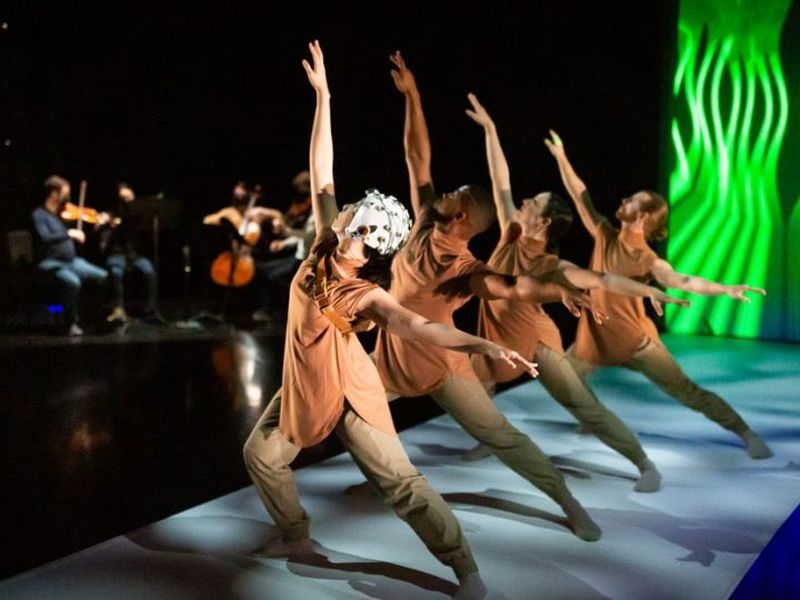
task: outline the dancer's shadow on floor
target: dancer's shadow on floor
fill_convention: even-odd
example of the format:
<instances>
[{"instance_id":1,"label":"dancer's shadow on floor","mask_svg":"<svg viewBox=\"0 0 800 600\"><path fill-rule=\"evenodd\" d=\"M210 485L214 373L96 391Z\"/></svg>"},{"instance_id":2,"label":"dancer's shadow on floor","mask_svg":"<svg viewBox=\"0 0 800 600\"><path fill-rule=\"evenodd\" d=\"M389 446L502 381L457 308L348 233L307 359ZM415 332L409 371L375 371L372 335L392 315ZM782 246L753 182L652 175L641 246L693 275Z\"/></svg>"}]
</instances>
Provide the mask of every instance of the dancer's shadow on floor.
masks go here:
<instances>
[{"instance_id":1,"label":"dancer's shadow on floor","mask_svg":"<svg viewBox=\"0 0 800 600\"><path fill-rule=\"evenodd\" d=\"M347 581L351 588L373 598L391 600L409 597L408 584L428 593L435 592L453 596L457 587L454 583L426 572L388 562L375 560L334 550L312 541L314 553L286 558L263 558L253 552L267 540L280 534L275 527L258 520L226 516L204 516L200 517L174 517L126 536L128 540L147 550L195 555L206 558L212 557L228 565L229 569L210 575L215 581L209 581L208 565L198 560L196 573L182 572L187 589L195 589L197 581L203 581L206 586L230 588L232 597L236 597L233 588L243 570L262 570L271 563L285 562L288 569L292 574L310 579Z\"/></svg>"},{"instance_id":2,"label":"dancer's shadow on floor","mask_svg":"<svg viewBox=\"0 0 800 600\"><path fill-rule=\"evenodd\" d=\"M582 479L591 479L591 474L593 474L631 481L637 481L638 477L622 470L594 463L565 456L551 456L549 460L554 464L563 472Z\"/></svg>"},{"instance_id":3,"label":"dancer's shadow on floor","mask_svg":"<svg viewBox=\"0 0 800 600\"><path fill-rule=\"evenodd\" d=\"M592 510L592 515L599 515L603 525L612 522L627 527L635 527L646 530L667 541L688 551L687 555L674 558L679 562L698 563L705 567L711 566L718 552L757 555L765 546L750 535L731 530L731 524L713 520L685 519L662 513L609 509Z\"/></svg>"},{"instance_id":4,"label":"dancer's shadow on floor","mask_svg":"<svg viewBox=\"0 0 800 600\"><path fill-rule=\"evenodd\" d=\"M573 532L566 518L532 506L501 497L506 493L499 490L487 489L484 493L457 492L441 494L445 501L456 506L459 510L482 514L486 514L529 525L541 522L545 522L545 528L556 529L566 528L569 532Z\"/></svg>"},{"instance_id":5,"label":"dancer's shadow on floor","mask_svg":"<svg viewBox=\"0 0 800 600\"><path fill-rule=\"evenodd\" d=\"M315 579L338 580L346 580L351 588L373 598L388 599L408 599L408 590L395 586L386 586L384 579L407 583L427 592L438 592L451 597L457 591L457 585L440 577L411 568L383 561L374 561L328 548L312 540L314 553L306 555L297 555L289 558L287 564L290 571L296 575Z\"/></svg>"}]
</instances>

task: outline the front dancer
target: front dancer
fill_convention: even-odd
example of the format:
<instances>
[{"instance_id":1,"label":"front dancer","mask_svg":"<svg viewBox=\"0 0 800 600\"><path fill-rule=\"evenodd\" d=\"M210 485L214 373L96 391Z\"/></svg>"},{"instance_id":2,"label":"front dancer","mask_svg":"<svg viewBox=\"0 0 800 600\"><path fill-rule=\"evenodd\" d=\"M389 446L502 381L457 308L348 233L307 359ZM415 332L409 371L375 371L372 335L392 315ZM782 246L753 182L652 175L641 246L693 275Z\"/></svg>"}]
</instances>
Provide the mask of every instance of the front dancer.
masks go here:
<instances>
[{"instance_id":1,"label":"front dancer","mask_svg":"<svg viewBox=\"0 0 800 600\"><path fill-rule=\"evenodd\" d=\"M406 245L393 262L391 292L400 304L436 322L453 324L452 314L474 294L486 299L507 298L534 303L556 299L567 293L565 287L526 276L520 277L510 286L507 276L494 273L483 263L474 258L467 246L470 239L490 226L494 218L494 208L488 192L474 186L465 186L440 198L434 192L430 170L430 144L419 92L413 76L398 52L390 58L397 68L392 73L397 89L405 96L405 116L404 139L413 208L417 221ZM429 395L472 436L489 447L501 461L545 493L562 507L575 534L582 539L592 541L600 538L601 531L569 491L561 474L538 447L524 434L510 424L495 406L473 371L468 357L424 342L403 339L387 331L380 331L375 356L381 377L390 397Z\"/></svg>"},{"instance_id":2,"label":"front dancer","mask_svg":"<svg viewBox=\"0 0 800 600\"><path fill-rule=\"evenodd\" d=\"M409 524L436 558L453 569L460 583L456 598L483 598L486 592L467 542L448 505L411 464L397 436L377 369L351 330L360 322L373 321L398 335L463 352L483 353L535 375L534 365L498 345L438 323L434 323L400 306L378 283L389 283L391 257L405 240L411 225L407 210L395 199L372 191L366 198L338 212L334 195L333 156L328 88L321 49L317 41L309 45L314 65L302 61L317 99L310 149L312 195L317 237L309 259L302 264L291 285L283 373L282 397L276 394L245 443L243 460L265 506L282 534L259 551L262 556L275 557L312 553L309 518L300 503L290 464L302 448L316 444L335 431L377 493Z\"/></svg>"},{"instance_id":3,"label":"front dancer","mask_svg":"<svg viewBox=\"0 0 800 600\"><path fill-rule=\"evenodd\" d=\"M642 299L628 298L601 290L593 290L592 294L610 316L608 327L598 328L585 314L580 317L575 343L568 351L568 356L576 371L585 379L599 366L624 366L639 371L670 396L740 437L745 444L749 457L763 459L772 456L770 449L733 408L713 392L702 388L687 377L661 340L653 322L646 316ZM563 182L575 205L582 222L595 241L591 264L593 270L615 273L643 280L654 279L664 286L704 295L726 295L743 302L749 302L746 292L765 294L765 290L744 285L724 285L693 276L677 273L667 261L658 257L648 244L649 240L665 237L668 207L662 196L650 191L640 191L622 200L615 215L622 225L619 230L597 212L584 182L578 177L568 159L560 138L551 130L552 138L544 141L557 162Z\"/></svg>"},{"instance_id":4,"label":"front dancer","mask_svg":"<svg viewBox=\"0 0 800 600\"><path fill-rule=\"evenodd\" d=\"M520 210L515 207L511 189L509 170L493 120L474 95L467 96L473 108L466 114L484 129L487 158L502 237L487 264L495 270L510 275L532 275L584 289L601 289L623 295L649 298L660 314L662 302L688 303L669 296L662 291L619 275L589 271L562 259L555 253L557 241L568 229L572 221L572 211L562 198L552 192L544 192L523 201ZM540 305L504 300L489 301L481 300L477 335L516 349L522 356L538 362L539 380L552 397L569 411L604 443L624 456L638 468L640 476L633 489L638 492L656 492L660 487L661 477L653 462L648 458L635 434L612 412L600 402L576 373L566 358L557 326ZM476 373L489 392L493 393L496 384L511 381L519 374L476 356L471 360ZM463 456L468 460L477 460L490 454L486 446L480 445Z\"/></svg>"}]
</instances>

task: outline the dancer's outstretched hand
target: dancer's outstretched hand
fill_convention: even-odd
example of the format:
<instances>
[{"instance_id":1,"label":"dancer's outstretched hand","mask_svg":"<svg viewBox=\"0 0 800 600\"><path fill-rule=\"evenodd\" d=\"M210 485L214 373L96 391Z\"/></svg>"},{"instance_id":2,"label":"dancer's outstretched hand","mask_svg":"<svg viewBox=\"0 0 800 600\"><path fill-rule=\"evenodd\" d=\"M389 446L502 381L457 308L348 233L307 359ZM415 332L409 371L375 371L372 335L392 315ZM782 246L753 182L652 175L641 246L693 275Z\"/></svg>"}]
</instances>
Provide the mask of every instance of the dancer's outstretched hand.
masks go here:
<instances>
[{"instance_id":1,"label":"dancer's outstretched hand","mask_svg":"<svg viewBox=\"0 0 800 600\"><path fill-rule=\"evenodd\" d=\"M667 303L687 307L691 305L691 302L687 300L674 297L660 290L654 289L648 297L649 300L658 316L663 316L664 312L663 308L663 304Z\"/></svg>"},{"instance_id":2,"label":"dancer's outstretched hand","mask_svg":"<svg viewBox=\"0 0 800 600\"><path fill-rule=\"evenodd\" d=\"M561 295L561 303L576 317L580 317L581 313L581 308L587 309L591 314L595 322L602 325L609 317L600 307L588 292L576 289L563 288Z\"/></svg>"},{"instance_id":3,"label":"dancer's outstretched hand","mask_svg":"<svg viewBox=\"0 0 800 600\"><path fill-rule=\"evenodd\" d=\"M485 128L489 128L494 126L493 120L489 114L481 104L473 93L469 93L467 97L474 110L466 109L465 112L473 121Z\"/></svg>"},{"instance_id":4,"label":"dancer's outstretched hand","mask_svg":"<svg viewBox=\"0 0 800 600\"><path fill-rule=\"evenodd\" d=\"M739 285L734 285L726 286L726 294L731 297L745 303L750 303L751 301L749 297L745 296L745 292L749 292L758 294L765 296L767 293L765 289L752 287L746 284Z\"/></svg>"},{"instance_id":5,"label":"dancer's outstretched hand","mask_svg":"<svg viewBox=\"0 0 800 600\"><path fill-rule=\"evenodd\" d=\"M554 130L550 129L548 138L545 138L544 142L551 154L556 158L565 156L565 149L562 141L559 135Z\"/></svg>"},{"instance_id":6,"label":"dancer's outstretched hand","mask_svg":"<svg viewBox=\"0 0 800 600\"><path fill-rule=\"evenodd\" d=\"M531 362L525 359L515 351L506 348L494 343L487 341L487 347L485 353L490 358L502 361L514 368L521 368L533 378L537 377L539 373L537 369L538 363Z\"/></svg>"},{"instance_id":7,"label":"dancer's outstretched hand","mask_svg":"<svg viewBox=\"0 0 800 600\"><path fill-rule=\"evenodd\" d=\"M409 94L416 91L417 87L413 73L407 67L399 50L389 56L391 62L397 67L390 72L398 91L404 94Z\"/></svg>"},{"instance_id":8,"label":"dancer's outstretched hand","mask_svg":"<svg viewBox=\"0 0 800 600\"><path fill-rule=\"evenodd\" d=\"M302 63L308 77L309 81L314 89L319 92L328 92L328 87L323 54L318 40L309 43L309 49L311 54L313 66L305 58Z\"/></svg>"}]
</instances>

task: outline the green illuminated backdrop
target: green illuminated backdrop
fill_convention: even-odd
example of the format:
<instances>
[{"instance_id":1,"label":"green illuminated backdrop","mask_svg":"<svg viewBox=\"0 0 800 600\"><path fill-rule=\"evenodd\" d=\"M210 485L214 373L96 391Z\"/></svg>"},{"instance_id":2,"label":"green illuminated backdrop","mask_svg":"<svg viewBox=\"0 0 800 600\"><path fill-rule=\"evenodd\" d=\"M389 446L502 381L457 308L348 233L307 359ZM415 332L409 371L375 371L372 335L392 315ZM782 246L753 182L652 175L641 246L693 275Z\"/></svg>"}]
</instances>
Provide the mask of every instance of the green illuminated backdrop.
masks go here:
<instances>
[{"instance_id":1,"label":"green illuminated backdrop","mask_svg":"<svg viewBox=\"0 0 800 600\"><path fill-rule=\"evenodd\" d=\"M781 41L787 30L797 26L791 0L681 0L678 17L677 56L673 81L670 123L672 170L668 179L671 209L668 257L678 271L725 283L746 283L769 290L766 299L756 295L748 305L726 298L691 297L694 306L688 309L669 308L666 321L670 330L681 332L706 332L746 337L800 339L800 252L790 250L800 245L800 211L798 178L800 149L785 140L800 138L800 129L789 116L800 104L800 98L790 93L783 65L800 70L798 51L788 57L781 57ZM786 173L787 184L779 186L779 170Z\"/></svg>"}]
</instances>

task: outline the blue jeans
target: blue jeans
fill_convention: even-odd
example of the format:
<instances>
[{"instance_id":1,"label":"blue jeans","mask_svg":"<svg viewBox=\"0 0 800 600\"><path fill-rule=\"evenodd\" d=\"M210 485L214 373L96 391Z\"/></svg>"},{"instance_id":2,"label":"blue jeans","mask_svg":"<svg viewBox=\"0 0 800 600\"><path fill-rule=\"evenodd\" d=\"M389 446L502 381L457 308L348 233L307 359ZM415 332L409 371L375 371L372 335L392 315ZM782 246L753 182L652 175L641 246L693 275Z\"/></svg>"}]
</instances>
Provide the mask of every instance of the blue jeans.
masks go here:
<instances>
[{"instance_id":1,"label":"blue jeans","mask_svg":"<svg viewBox=\"0 0 800 600\"><path fill-rule=\"evenodd\" d=\"M65 324L69 326L77 322L78 312L78 301L81 289L85 281L102 286L107 281L108 275L107 271L91 263L80 257L76 257L69 261L52 258L43 259L38 265L39 271L55 278L59 284L58 293L58 300L63 303Z\"/></svg>"},{"instance_id":2,"label":"blue jeans","mask_svg":"<svg viewBox=\"0 0 800 600\"><path fill-rule=\"evenodd\" d=\"M111 254L106 260L106 267L110 274L112 290L112 305L117 306L124 306L124 283L126 274L131 273L145 284L147 292L147 310L154 307L156 292L156 284L155 269L153 264L147 257L137 257L132 260L121 254Z\"/></svg>"}]
</instances>

